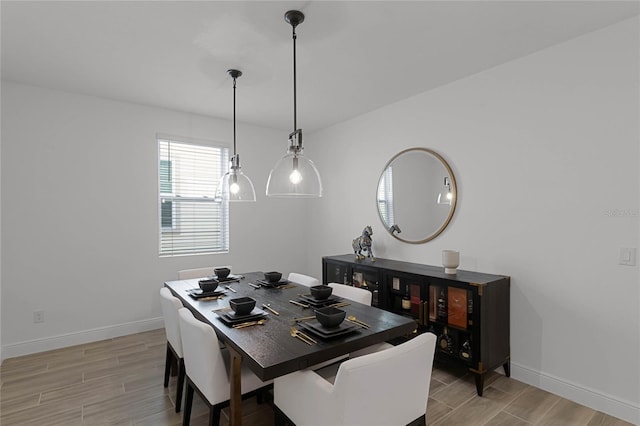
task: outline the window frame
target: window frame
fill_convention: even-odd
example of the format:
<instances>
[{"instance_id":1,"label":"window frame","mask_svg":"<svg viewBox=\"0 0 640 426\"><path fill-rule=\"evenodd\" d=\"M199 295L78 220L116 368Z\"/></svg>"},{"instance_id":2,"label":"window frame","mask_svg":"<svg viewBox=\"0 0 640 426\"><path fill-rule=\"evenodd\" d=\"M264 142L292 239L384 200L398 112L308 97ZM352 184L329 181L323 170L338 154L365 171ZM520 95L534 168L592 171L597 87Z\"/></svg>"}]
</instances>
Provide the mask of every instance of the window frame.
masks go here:
<instances>
[{"instance_id":1,"label":"window frame","mask_svg":"<svg viewBox=\"0 0 640 426\"><path fill-rule=\"evenodd\" d=\"M155 137L157 150L157 211L158 253L160 257L169 257L229 253L229 202L214 197L220 177L227 171L229 157L229 145L223 142L160 134ZM201 189L199 194L190 193L196 191L197 184L190 185L187 168L180 164L190 162L191 173L206 174L206 194ZM166 201L171 203L171 226L162 226L167 221L163 214L163 205ZM200 219L207 213L198 210L214 210L215 216L209 219L211 223L202 225ZM185 241L192 234L193 245L189 247ZM172 143L175 150L182 153L172 156L171 147ZM171 192L161 192L167 189L167 184L171 184ZM163 166L163 162L169 163L168 171ZM198 233L207 233L211 236L203 237ZM207 163L205 159L210 157L214 160ZM197 155L201 151L206 155ZM180 190L180 186L187 189ZM191 146L193 151L189 152Z\"/></svg>"}]
</instances>

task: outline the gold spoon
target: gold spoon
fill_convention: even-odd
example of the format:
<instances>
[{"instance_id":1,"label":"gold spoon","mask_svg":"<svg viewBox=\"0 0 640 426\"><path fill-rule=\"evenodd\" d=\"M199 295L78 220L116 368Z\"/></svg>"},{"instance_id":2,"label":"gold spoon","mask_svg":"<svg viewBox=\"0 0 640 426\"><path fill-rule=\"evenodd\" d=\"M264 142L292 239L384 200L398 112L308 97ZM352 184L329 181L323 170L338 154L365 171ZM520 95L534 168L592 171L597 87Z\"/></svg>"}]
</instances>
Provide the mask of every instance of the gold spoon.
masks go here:
<instances>
[{"instance_id":1,"label":"gold spoon","mask_svg":"<svg viewBox=\"0 0 640 426\"><path fill-rule=\"evenodd\" d=\"M370 325L367 324L359 320L354 316L353 315L349 315L347 318L348 320L357 324L363 327L364 328L370 328Z\"/></svg>"}]
</instances>

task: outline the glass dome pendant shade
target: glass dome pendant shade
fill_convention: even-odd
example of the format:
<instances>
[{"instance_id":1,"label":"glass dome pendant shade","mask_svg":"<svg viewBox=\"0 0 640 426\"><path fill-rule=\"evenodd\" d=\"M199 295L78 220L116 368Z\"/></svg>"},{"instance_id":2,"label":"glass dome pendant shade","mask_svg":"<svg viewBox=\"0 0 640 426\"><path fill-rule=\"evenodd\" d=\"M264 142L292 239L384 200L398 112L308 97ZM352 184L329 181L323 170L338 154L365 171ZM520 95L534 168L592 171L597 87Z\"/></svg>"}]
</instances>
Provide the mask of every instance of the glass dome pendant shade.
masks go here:
<instances>
[{"instance_id":1,"label":"glass dome pendant shade","mask_svg":"<svg viewBox=\"0 0 640 426\"><path fill-rule=\"evenodd\" d=\"M232 69L227 71L233 79L234 106L233 115L234 149L234 153L230 160L230 164L229 171L221 177L216 192L216 199L220 199L224 201L237 202L255 202L256 198L254 186L250 178L243 173L240 164L240 158L236 151L236 79L242 75L242 71Z\"/></svg>"},{"instance_id":2,"label":"glass dome pendant shade","mask_svg":"<svg viewBox=\"0 0 640 426\"><path fill-rule=\"evenodd\" d=\"M301 141L302 134L300 129L289 135L289 147L285 156L278 160L269 176L267 184L267 195L273 197L295 197L310 198L322 196L322 184L319 172L312 161L304 156Z\"/></svg>"},{"instance_id":3,"label":"glass dome pendant shade","mask_svg":"<svg viewBox=\"0 0 640 426\"><path fill-rule=\"evenodd\" d=\"M453 197L453 193L452 191L450 182L448 177L444 177L444 187L442 191L438 194L437 203L437 204L446 205L451 205Z\"/></svg>"},{"instance_id":4,"label":"glass dome pendant shade","mask_svg":"<svg viewBox=\"0 0 640 426\"><path fill-rule=\"evenodd\" d=\"M296 26L304 21L304 13L295 10L291 10L285 13L285 19L293 28L293 63L294 105L294 130L289 136L289 143L286 155L279 160L271 171L267 182L266 195L270 197L291 197L314 198L321 197L323 190L320 175L313 162L303 155L302 136L302 130L297 128L296 77Z\"/></svg>"},{"instance_id":5,"label":"glass dome pendant shade","mask_svg":"<svg viewBox=\"0 0 640 426\"><path fill-rule=\"evenodd\" d=\"M235 202L243 201L252 202L256 202L255 190L252 181L242 171L240 166L239 153L231 157L230 166L230 170L221 177L218 187L219 188L215 198Z\"/></svg>"}]
</instances>

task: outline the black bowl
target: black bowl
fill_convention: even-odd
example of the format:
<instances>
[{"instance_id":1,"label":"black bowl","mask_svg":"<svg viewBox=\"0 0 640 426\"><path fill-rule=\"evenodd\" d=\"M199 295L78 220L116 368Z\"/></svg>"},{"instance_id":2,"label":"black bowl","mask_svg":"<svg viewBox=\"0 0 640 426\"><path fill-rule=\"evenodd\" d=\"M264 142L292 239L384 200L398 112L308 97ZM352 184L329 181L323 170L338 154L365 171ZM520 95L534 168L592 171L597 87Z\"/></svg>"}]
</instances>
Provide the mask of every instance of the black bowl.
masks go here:
<instances>
[{"instance_id":1,"label":"black bowl","mask_svg":"<svg viewBox=\"0 0 640 426\"><path fill-rule=\"evenodd\" d=\"M318 300L320 300L327 299L332 293L333 288L327 285L316 285L318 286L314 286L310 287L310 292L313 297Z\"/></svg>"},{"instance_id":2,"label":"black bowl","mask_svg":"<svg viewBox=\"0 0 640 426\"><path fill-rule=\"evenodd\" d=\"M222 268L216 268L215 267L214 272L218 279L223 279L228 277L231 271L229 268L224 267Z\"/></svg>"},{"instance_id":3,"label":"black bowl","mask_svg":"<svg viewBox=\"0 0 640 426\"><path fill-rule=\"evenodd\" d=\"M339 326L344 320L346 315L346 312L340 309L332 307L326 307L315 310L316 319L321 325L327 328L331 328Z\"/></svg>"},{"instance_id":4,"label":"black bowl","mask_svg":"<svg viewBox=\"0 0 640 426\"><path fill-rule=\"evenodd\" d=\"M203 292L212 292L216 290L218 286L219 282L215 279L206 279L198 281L198 283Z\"/></svg>"},{"instance_id":5,"label":"black bowl","mask_svg":"<svg viewBox=\"0 0 640 426\"><path fill-rule=\"evenodd\" d=\"M279 282L282 277L282 273L274 271L270 272L268 272L264 273L265 279L270 282Z\"/></svg>"},{"instance_id":6,"label":"black bowl","mask_svg":"<svg viewBox=\"0 0 640 426\"><path fill-rule=\"evenodd\" d=\"M252 298L248 297L239 297L241 298L230 299L229 304L233 311L238 315L246 315L250 313L254 309L256 304L256 300Z\"/></svg>"}]
</instances>

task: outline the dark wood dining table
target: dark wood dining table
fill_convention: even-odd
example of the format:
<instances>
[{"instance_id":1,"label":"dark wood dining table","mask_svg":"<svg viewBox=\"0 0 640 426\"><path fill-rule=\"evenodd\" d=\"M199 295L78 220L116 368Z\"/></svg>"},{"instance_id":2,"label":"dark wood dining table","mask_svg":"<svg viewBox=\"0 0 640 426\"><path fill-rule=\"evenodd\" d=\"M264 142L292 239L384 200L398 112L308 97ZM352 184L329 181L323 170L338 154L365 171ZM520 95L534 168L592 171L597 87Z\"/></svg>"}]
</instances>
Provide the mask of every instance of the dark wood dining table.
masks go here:
<instances>
[{"instance_id":1,"label":"dark wood dining table","mask_svg":"<svg viewBox=\"0 0 640 426\"><path fill-rule=\"evenodd\" d=\"M166 282L165 286L200 320L211 325L219 338L225 343L231 355L230 390L230 425L242 425L241 400L241 367L244 362L262 381L270 380L335 358L380 342L411 333L417 324L412 319L356 302L345 300L349 305L340 308L370 326L366 328L357 327L354 332L329 339L324 339L314 335L313 339L317 342L311 345L291 336L290 331L295 324L294 318L314 315L313 308L304 308L294 304L290 300L299 301L299 295L309 294L308 287L293 283L279 288L255 287L264 276L262 272L238 274L242 279L234 283L220 285L219 290L225 290L225 285L229 285L235 292L227 289L224 297L214 300L197 300L190 296L189 290L198 288L198 279L182 280ZM268 313L265 324L241 328L232 328L219 319L219 309L228 308L230 299L247 296L256 300L256 307ZM280 315L275 314L264 308L267 304Z\"/></svg>"}]
</instances>

